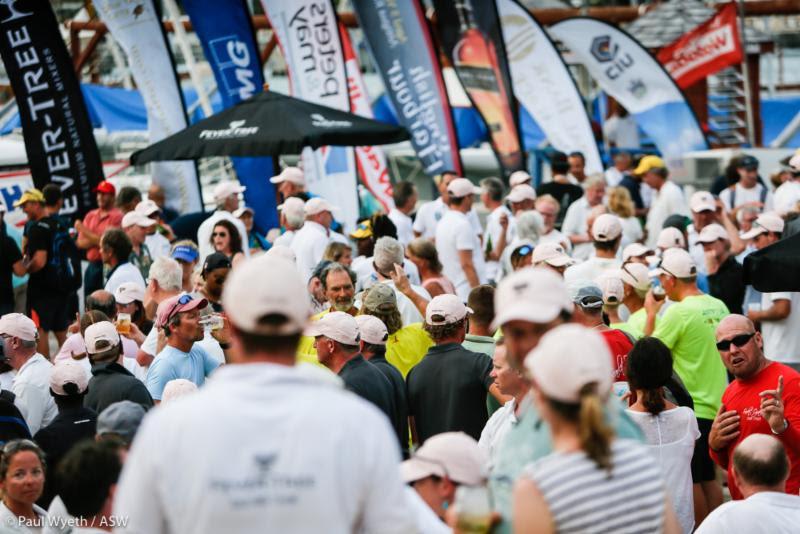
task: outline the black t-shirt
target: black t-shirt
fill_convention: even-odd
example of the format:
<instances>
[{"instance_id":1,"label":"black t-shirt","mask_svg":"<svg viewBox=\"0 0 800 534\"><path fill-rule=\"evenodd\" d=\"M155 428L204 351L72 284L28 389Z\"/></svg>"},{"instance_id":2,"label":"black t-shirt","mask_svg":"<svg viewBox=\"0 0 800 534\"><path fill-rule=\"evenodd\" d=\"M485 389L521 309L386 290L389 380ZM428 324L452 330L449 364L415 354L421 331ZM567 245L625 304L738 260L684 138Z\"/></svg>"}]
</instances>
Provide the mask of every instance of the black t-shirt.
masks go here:
<instances>
[{"instance_id":1,"label":"black t-shirt","mask_svg":"<svg viewBox=\"0 0 800 534\"><path fill-rule=\"evenodd\" d=\"M721 264L716 273L712 275L708 275L709 291L711 295L723 301L731 314L742 314L742 309L746 288L744 281L744 271L743 267L733 256L729 256L726 261Z\"/></svg>"},{"instance_id":2,"label":"black t-shirt","mask_svg":"<svg viewBox=\"0 0 800 534\"><path fill-rule=\"evenodd\" d=\"M540 185L537 191L537 196L542 196L548 194L554 197L560 203L560 208L557 220L556 226L560 228L569 205L578 199L583 196L583 189L577 185L566 183L550 182Z\"/></svg>"},{"instance_id":3,"label":"black t-shirt","mask_svg":"<svg viewBox=\"0 0 800 534\"><path fill-rule=\"evenodd\" d=\"M25 228L25 235L27 239L25 247L25 253L29 258L33 258L35 252L41 250L45 250L49 256L51 252L53 238L58 225L58 221L51 216L47 216L37 221L28 223ZM50 267L46 262L44 267L37 271L29 274L28 291L28 295L46 295L52 293L52 289L48 283L48 272Z\"/></svg>"},{"instance_id":4,"label":"black t-shirt","mask_svg":"<svg viewBox=\"0 0 800 534\"><path fill-rule=\"evenodd\" d=\"M391 383L378 368L366 360L359 354L347 362L340 371L339 375L344 382L345 388L372 403L385 413L393 424L396 416Z\"/></svg>"},{"instance_id":5,"label":"black t-shirt","mask_svg":"<svg viewBox=\"0 0 800 534\"><path fill-rule=\"evenodd\" d=\"M626 188L630 194L634 204L637 209L643 209L645 206L641 193L641 183L629 175L625 175L620 182L619 185Z\"/></svg>"},{"instance_id":6,"label":"black t-shirt","mask_svg":"<svg viewBox=\"0 0 800 534\"><path fill-rule=\"evenodd\" d=\"M478 440L488 418L486 403L487 392L492 382L490 375L492 368L492 360L488 355L471 351L458 344L451 343L431 347L419 364L412 368L407 377L407 394L409 415L414 417L416 431L420 444L433 435L451 431L463 431Z\"/></svg>"},{"instance_id":7,"label":"black t-shirt","mask_svg":"<svg viewBox=\"0 0 800 534\"><path fill-rule=\"evenodd\" d=\"M396 368L382 356L375 355L368 361L381 371L391 384L396 413L393 419L394 427L397 434L404 457L408 454L408 413L405 382L400 371Z\"/></svg>"},{"instance_id":8,"label":"black t-shirt","mask_svg":"<svg viewBox=\"0 0 800 534\"><path fill-rule=\"evenodd\" d=\"M0 316L10 312L14 309L13 276L13 265L22 258L21 252L14 239L7 235L4 223L0 222Z\"/></svg>"}]
</instances>

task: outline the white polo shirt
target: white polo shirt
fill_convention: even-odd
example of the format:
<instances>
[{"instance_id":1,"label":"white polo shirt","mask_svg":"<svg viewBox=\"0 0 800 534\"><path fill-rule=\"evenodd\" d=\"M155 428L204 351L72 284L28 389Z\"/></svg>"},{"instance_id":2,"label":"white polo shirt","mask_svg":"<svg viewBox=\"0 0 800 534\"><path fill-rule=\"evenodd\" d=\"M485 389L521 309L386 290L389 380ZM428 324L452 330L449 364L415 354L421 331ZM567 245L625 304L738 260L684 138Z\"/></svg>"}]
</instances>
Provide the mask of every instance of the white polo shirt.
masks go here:
<instances>
[{"instance_id":1,"label":"white polo shirt","mask_svg":"<svg viewBox=\"0 0 800 534\"><path fill-rule=\"evenodd\" d=\"M689 209L685 198L682 189L672 181L667 180L659 191L654 192L653 200L648 213L646 225L647 233L647 239L646 244L650 249L655 249L658 236L663 226L664 221L671 215L677 214L689 216Z\"/></svg>"},{"instance_id":2,"label":"white polo shirt","mask_svg":"<svg viewBox=\"0 0 800 534\"><path fill-rule=\"evenodd\" d=\"M152 259L155 259L159 257L170 257L171 245L169 241L165 236L158 232L153 233L155 234L145 236L145 244L150 252Z\"/></svg>"},{"instance_id":3,"label":"white polo shirt","mask_svg":"<svg viewBox=\"0 0 800 534\"><path fill-rule=\"evenodd\" d=\"M800 293L794 292L775 292L771 293L762 293L761 299L762 311L771 308L779 300L789 300L791 307L789 317L776 321L761 321L761 327L764 343L763 350L767 359L783 363L800 364Z\"/></svg>"},{"instance_id":4,"label":"white polo shirt","mask_svg":"<svg viewBox=\"0 0 800 534\"><path fill-rule=\"evenodd\" d=\"M136 266L131 263L126 261L126 262L116 267L103 288L110 293L115 293L117 288L124 283L132 282L142 286L146 286L146 282L142 276L141 272Z\"/></svg>"},{"instance_id":5,"label":"white polo shirt","mask_svg":"<svg viewBox=\"0 0 800 534\"><path fill-rule=\"evenodd\" d=\"M296 233L296 230L287 230L275 239L273 246L282 246L291 247L292 242Z\"/></svg>"},{"instance_id":6,"label":"white polo shirt","mask_svg":"<svg viewBox=\"0 0 800 534\"><path fill-rule=\"evenodd\" d=\"M486 284L486 271L483 251L479 237L472 231L472 227L467 216L463 213L455 210L447 210L436 230L436 247L440 262L443 267L442 274L448 278L454 285L458 296L466 303L471 287L460 262L459 251L471 251L472 261L480 284Z\"/></svg>"},{"instance_id":7,"label":"white polo shirt","mask_svg":"<svg viewBox=\"0 0 800 534\"><path fill-rule=\"evenodd\" d=\"M306 221L301 229L296 232L291 244L291 247L295 254L296 258L296 262L305 282L309 279L314 269L321 259L327 246L331 241L331 232L319 223L312 221Z\"/></svg>"},{"instance_id":8,"label":"white polo shirt","mask_svg":"<svg viewBox=\"0 0 800 534\"><path fill-rule=\"evenodd\" d=\"M419 233L423 238L434 240L436 236L437 225L449 209L444 203L441 197L434 200L422 204L418 210L413 226L413 231ZM474 232L480 236L483 230L477 213L474 208L467 215Z\"/></svg>"},{"instance_id":9,"label":"white polo shirt","mask_svg":"<svg viewBox=\"0 0 800 534\"><path fill-rule=\"evenodd\" d=\"M504 206L499 206L493 210L487 217L484 243L488 246L489 239L491 240L492 250L495 250L502 234L502 227L500 224L501 215L505 214L508 218L509 223L506 231L506 247L514 240L515 234L515 223L513 215L509 209ZM502 277L501 261L486 261L486 267L487 279L497 281Z\"/></svg>"},{"instance_id":10,"label":"white polo shirt","mask_svg":"<svg viewBox=\"0 0 800 534\"><path fill-rule=\"evenodd\" d=\"M397 238L404 246L414 239L413 226L413 221L410 217L396 208L392 208L388 215L389 219L394 223L397 231Z\"/></svg>"},{"instance_id":11,"label":"white polo shirt","mask_svg":"<svg viewBox=\"0 0 800 534\"><path fill-rule=\"evenodd\" d=\"M499 445L513 426L517 424L517 418L515 414L516 401L512 399L494 412L487 422L480 436L478 444L487 454L490 462L490 468L493 463Z\"/></svg>"},{"instance_id":12,"label":"white polo shirt","mask_svg":"<svg viewBox=\"0 0 800 534\"><path fill-rule=\"evenodd\" d=\"M788 534L797 532L800 521L800 496L774 492L758 492L743 500L731 501L721 505L709 514L694 533L699 534L724 534L732 532L767 532L771 534Z\"/></svg>"},{"instance_id":13,"label":"white polo shirt","mask_svg":"<svg viewBox=\"0 0 800 534\"><path fill-rule=\"evenodd\" d=\"M12 391L16 397L14 403L20 411L28 426L32 436L43 427L51 423L58 413L53 398L50 393L50 377L53 366L43 355L36 353L26 361L17 373L12 382Z\"/></svg>"},{"instance_id":14,"label":"white polo shirt","mask_svg":"<svg viewBox=\"0 0 800 534\"><path fill-rule=\"evenodd\" d=\"M149 412L134 441L118 484L113 514L130 519L125 532L148 534L175 533L250 533L268 527L270 531L343 533L362 532L399 533L414 532L414 523L406 502L398 469L400 457L396 436L385 415L372 405L353 394L305 375L295 368L265 363L226 365L198 393Z\"/></svg>"},{"instance_id":15,"label":"white polo shirt","mask_svg":"<svg viewBox=\"0 0 800 534\"><path fill-rule=\"evenodd\" d=\"M216 210L211 216L202 222L198 229L197 236L200 262L201 264L208 255L215 251L210 241L211 236L215 223L222 219L226 219L233 223L239 232L241 239L242 246L245 257L250 257L249 242L246 229L243 223L231 213L223 210Z\"/></svg>"},{"instance_id":16,"label":"white polo shirt","mask_svg":"<svg viewBox=\"0 0 800 534\"><path fill-rule=\"evenodd\" d=\"M620 269L622 265L621 261L615 258L602 258L594 256L581 263L573 265L567 268L564 273L564 279L567 284L578 282L584 280L595 282L606 272Z\"/></svg>"}]
</instances>

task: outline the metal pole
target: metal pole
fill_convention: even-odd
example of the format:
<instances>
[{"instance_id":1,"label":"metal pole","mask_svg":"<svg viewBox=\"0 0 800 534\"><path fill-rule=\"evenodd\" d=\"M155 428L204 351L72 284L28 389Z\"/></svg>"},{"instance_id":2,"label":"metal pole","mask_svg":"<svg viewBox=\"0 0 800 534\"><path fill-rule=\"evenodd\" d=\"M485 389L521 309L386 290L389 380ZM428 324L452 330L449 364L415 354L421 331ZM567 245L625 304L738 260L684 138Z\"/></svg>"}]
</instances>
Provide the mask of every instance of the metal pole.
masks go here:
<instances>
[{"instance_id":1,"label":"metal pole","mask_svg":"<svg viewBox=\"0 0 800 534\"><path fill-rule=\"evenodd\" d=\"M745 109L747 133L747 138L750 145L755 147L755 130L751 94L752 90L750 82L744 21L745 17L745 8L743 0L738 0L738 14L740 38L743 53L742 68L742 74L744 83L745 101Z\"/></svg>"},{"instance_id":2,"label":"metal pole","mask_svg":"<svg viewBox=\"0 0 800 534\"><path fill-rule=\"evenodd\" d=\"M213 112L209 99L201 80L196 72L196 66L190 44L189 44L186 31L181 23L179 10L175 0L164 0L163 3L168 13L168 17L172 22L177 43L181 50L183 56L189 73L190 79L196 90L201 107L206 117L211 116Z\"/></svg>"},{"instance_id":3,"label":"metal pole","mask_svg":"<svg viewBox=\"0 0 800 534\"><path fill-rule=\"evenodd\" d=\"M780 133L770 144L770 148L783 148L794 136L800 128L800 111L794 117L784 128Z\"/></svg>"}]
</instances>

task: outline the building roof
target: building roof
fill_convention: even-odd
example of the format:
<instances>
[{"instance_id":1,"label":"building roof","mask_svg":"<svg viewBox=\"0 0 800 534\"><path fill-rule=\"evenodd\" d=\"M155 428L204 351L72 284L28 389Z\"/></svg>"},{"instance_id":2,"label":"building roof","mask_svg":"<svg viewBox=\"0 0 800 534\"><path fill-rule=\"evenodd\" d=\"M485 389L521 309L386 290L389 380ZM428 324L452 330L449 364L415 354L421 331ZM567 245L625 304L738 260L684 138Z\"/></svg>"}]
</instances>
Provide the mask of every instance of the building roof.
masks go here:
<instances>
[{"instance_id":1,"label":"building roof","mask_svg":"<svg viewBox=\"0 0 800 534\"><path fill-rule=\"evenodd\" d=\"M713 16L716 10L697 0L673 0L659 5L630 23L625 29L647 48L658 48L668 45L684 34L692 30ZM745 36L747 44L753 44L769 42L772 40L767 34L745 25Z\"/></svg>"}]
</instances>

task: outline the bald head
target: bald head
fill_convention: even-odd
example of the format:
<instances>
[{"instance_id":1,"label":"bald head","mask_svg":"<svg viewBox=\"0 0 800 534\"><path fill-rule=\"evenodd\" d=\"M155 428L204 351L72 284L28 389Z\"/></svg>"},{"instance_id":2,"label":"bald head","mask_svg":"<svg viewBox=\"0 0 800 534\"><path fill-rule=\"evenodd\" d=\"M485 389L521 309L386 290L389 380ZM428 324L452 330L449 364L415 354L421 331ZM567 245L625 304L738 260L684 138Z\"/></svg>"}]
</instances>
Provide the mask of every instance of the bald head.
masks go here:
<instances>
[{"instance_id":1,"label":"bald head","mask_svg":"<svg viewBox=\"0 0 800 534\"><path fill-rule=\"evenodd\" d=\"M752 321L743 315L735 314L730 314L721 320L716 329L716 339L718 340L727 338L732 334L755 332L755 327Z\"/></svg>"},{"instance_id":2,"label":"bald head","mask_svg":"<svg viewBox=\"0 0 800 534\"><path fill-rule=\"evenodd\" d=\"M100 311L110 318L113 318L116 314L116 303L113 294L108 291L102 290L97 290L90 294L86 301L86 307L87 311L94 310Z\"/></svg>"},{"instance_id":3,"label":"bald head","mask_svg":"<svg viewBox=\"0 0 800 534\"><path fill-rule=\"evenodd\" d=\"M737 445L733 457L733 466L738 485L746 497L759 491L772 491L783 492L789 473L789 461L782 443L773 436L765 434L751 434Z\"/></svg>"}]
</instances>

